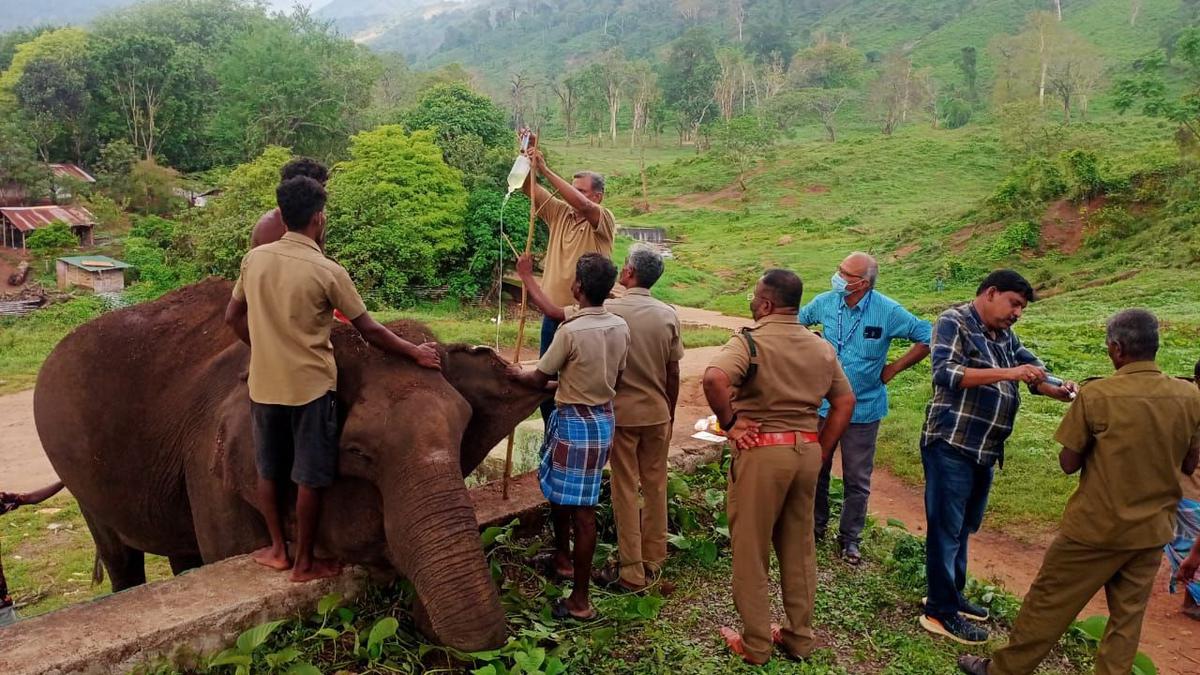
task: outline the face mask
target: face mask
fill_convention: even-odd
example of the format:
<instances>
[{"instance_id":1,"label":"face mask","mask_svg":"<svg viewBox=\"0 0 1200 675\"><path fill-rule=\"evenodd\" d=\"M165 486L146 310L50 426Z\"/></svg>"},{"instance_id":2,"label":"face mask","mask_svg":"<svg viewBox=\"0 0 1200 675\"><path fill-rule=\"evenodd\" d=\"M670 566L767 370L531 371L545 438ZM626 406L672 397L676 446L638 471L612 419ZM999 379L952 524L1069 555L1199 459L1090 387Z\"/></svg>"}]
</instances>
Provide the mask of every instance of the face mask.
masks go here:
<instances>
[{"instance_id":1,"label":"face mask","mask_svg":"<svg viewBox=\"0 0 1200 675\"><path fill-rule=\"evenodd\" d=\"M844 298L852 293L847 289L848 283L839 273L835 272L831 278L831 286L834 292Z\"/></svg>"}]
</instances>

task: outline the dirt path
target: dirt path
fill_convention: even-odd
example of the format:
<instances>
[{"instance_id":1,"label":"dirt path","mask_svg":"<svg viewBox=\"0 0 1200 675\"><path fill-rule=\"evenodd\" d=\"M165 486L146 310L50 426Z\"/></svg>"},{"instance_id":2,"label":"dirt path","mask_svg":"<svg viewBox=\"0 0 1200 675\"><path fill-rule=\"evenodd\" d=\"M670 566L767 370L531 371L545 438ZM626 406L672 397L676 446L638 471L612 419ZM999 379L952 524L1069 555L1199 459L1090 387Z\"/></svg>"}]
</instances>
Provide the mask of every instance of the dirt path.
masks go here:
<instances>
[{"instance_id":1,"label":"dirt path","mask_svg":"<svg viewBox=\"0 0 1200 675\"><path fill-rule=\"evenodd\" d=\"M41 447L34 423L33 412L33 389L0 397L0 490L25 492L46 486L58 479Z\"/></svg>"},{"instance_id":2,"label":"dirt path","mask_svg":"<svg viewBox=\"0 0 1200 675\"><path fill-rule=\"evenodd\" d=\"M1170 595L1167 588L1171 568L1164 558L1145 618L1140 648L1153 659L1161 674L1192 675L1200 671L1200 623L1184 618L1178 611L1182 601L1180 595ZM1054 532L1044 531L1018 536L989 527L986 521L983 530L971 540L969 568L974 576L996 581L1011 592L1023 597L1033 582ZM883 468L877 468L873 479L870 511L879 523L893 518L904 523L909 531L923 536L925 532L924 496L920 488L908 485ZM689 437L696 419L710 414L703 396L701 381L704 370L719 347L689 350L681 364L681 392L674 437L679 442ZM686 323L704 323L720 327L737 328L749 321L702 310L679 308L679 317ZM1108 613L1103 593L1099 593L1082 613L1082 617ZM835 474L840 474L840 466L835 461Z\"/></svg>"}]
</instances>

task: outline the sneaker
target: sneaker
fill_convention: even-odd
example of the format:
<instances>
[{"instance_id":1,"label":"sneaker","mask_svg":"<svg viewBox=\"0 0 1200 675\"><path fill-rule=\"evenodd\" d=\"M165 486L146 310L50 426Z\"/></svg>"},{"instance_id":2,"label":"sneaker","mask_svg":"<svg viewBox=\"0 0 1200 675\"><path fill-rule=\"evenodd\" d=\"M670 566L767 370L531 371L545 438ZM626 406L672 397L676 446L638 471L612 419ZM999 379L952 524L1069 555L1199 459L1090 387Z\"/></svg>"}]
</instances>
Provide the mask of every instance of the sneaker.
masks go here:
<instances>
[{"instance_id":1,"label":"sneaker","mask_svg":"<svg viewBox=\"0 0 1200 675\"><path fill-rule=\"evenodd\" d=\"M853 543L847 543L841 546L841 557L849 566L858 566L862 561L861 553L857 544Z\"/></svg>"},{"instance_id":2,"label":"sneaker","mask_svg":"<svg viewBox=\"0 0 1200 675\"><path fill-rule=\"evenodd\" d=\"M921 627L931 633L945 637L962 644L971 645L985 644L990 636L987 631L956 615L948 619L943 620L923 614L919 621Z\"/></svg>"},{"instance_id":3,"label":"sneaker","mask_svg":"<svg viewBox=\"0 0 1200 675\"><path fill-rule=\"evenodd\" d=\"M990 618L990 611L986 608L974 604L963 599L960 603L958 612L960 616L977 621L988 621ZM928 597L922 598L922 606L927 605Z\"/></svg>"}]
</instances>

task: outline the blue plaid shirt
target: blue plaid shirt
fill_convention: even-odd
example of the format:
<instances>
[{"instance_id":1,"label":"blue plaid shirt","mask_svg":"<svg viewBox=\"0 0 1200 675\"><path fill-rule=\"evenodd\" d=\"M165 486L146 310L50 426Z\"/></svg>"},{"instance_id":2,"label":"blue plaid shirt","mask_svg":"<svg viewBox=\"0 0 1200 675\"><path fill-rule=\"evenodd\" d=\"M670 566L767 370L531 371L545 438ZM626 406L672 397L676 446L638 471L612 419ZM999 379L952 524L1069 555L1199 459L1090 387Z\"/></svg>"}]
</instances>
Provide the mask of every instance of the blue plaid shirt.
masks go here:
<instances>
[{"instance_id":1,"label":"blue plaid shirt","mask_svg":"<svg viewBox=\"0 0 1200 675\"><path fill-rule=\"evenodd\" d=\"M881 378L892 340L901 339L928 345L931 338L931 324L916 317L890 298L872 289L853 308L846 306L843 298L831 291L820 294L800 310L798 321L805 326L822 325L822 336L833 346L856 397L856 404L851 422L857 424L873 423L886 417L889 408L887 390ZM829 402L824 400L819 411L821 418L828 416Z\"/></svg>"},{"instance_id":2,"label":"blue plaid shirt","mask_svg":"<svg viewBox=\"0 0 1200 675\"><path fill-rule=\"evenodd\" d=\"M936 322L931 350L933 378L933 397L928 407L922 434L922 445L927 446L938 440L945 442L982 466L989 466L1003 459L1004 443L1011 433L1020 402L1018 382L1007 381L966 389L960 387L966 368L1009 368L1029 364L1044 368L1044 364L1026 348L1011 330L1002 330L992 338L972 303L945 310Z\"/></svg>"}]
</instances>

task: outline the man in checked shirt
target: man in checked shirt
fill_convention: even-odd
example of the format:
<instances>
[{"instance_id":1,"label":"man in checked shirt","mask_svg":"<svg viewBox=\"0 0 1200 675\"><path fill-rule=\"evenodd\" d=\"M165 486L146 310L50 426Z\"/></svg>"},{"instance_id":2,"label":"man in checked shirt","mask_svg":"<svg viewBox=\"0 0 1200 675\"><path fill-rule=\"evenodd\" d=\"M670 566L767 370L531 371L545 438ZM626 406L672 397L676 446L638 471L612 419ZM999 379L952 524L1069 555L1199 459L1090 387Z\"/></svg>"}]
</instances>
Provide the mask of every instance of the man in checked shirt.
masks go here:
<instances>
[{"instance_id":1,"label":"man in checked shirt","mask_svg":"<svg viewBox=\"0 0 1200 675\"><path fill-rule=\"evenodd\" d=\"M1019 382L1027 384L1031 392L1069 402L1078 388L1074 382L1048 383L1045 365L1025 347L1011 329L1035 294L1031 285L1013 270L1001 270L992 273L980 284L974 301L946 310L935 324L932 343L933 394L922 433L921 451L926 483L925 502L927 525L927 596L920 624L927 630L967 645L987 642L988 632L965 619L987 620L988 610L969 603L963 595L966 579L968 537L981 526L993 475L993 465L1003 462L1004 444L1011 432L1019 404Z\"/></svg>"}]
</instances>

